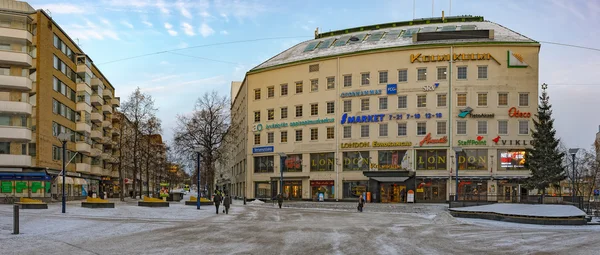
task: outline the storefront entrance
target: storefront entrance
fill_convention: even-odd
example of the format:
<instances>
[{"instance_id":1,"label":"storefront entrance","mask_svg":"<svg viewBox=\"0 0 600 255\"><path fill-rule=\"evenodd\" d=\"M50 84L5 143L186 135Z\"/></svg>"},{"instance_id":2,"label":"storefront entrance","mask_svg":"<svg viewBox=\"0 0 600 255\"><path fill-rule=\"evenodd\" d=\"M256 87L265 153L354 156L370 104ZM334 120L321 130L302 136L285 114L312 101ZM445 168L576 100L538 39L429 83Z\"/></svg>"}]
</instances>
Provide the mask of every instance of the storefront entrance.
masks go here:
<instances>
[{"instance_id":1,"label":"storefront entrance","mask_svg":"<svg viewBox=\"0 0 600 255\"><path fill-rule=\"evenodd\" d=\"M380 186L380 199L381 203L402 203L406 202L406 186L401 184L397 184L381 183Z\"/></svg>"},{"instance_id":2,"label":"storefront entrance","mask_svg":"<svg viewBox=\"0 0 600 255\"><path fill-rule=\"evenodd\" d=\"M335 197L334 186L334 181L332 180L312 180L310 181L311 189L311 197L314 201L319 199L319 195L321 194L323 195L323 199L334 199Z\"/></svg>"},{"instance_id":3,"label":"storefront entrance","mask_svg":"<svg viewBox=\"0 0 600 255\"><path fill-rule=\"evenodd\" d=\"M284 197L285 199L298 200L302 199L302 181L284 181L283 184Z\"/></svg>"}]
</instances>

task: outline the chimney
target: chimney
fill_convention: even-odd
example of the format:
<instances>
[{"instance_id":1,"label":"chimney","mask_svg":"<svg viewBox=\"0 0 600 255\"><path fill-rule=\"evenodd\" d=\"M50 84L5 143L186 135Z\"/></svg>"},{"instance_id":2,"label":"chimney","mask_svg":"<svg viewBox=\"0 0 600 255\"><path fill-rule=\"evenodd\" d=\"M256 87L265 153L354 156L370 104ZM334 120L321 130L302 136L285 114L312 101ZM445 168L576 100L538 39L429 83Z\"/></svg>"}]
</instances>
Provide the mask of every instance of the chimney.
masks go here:
<instances>
[{"instance_id":1,"label":"chimney","mask_svg":"<svg viewBox=\"0 0 600 255\"><path fill-rule=\"evenodd\" d=\"M444 21L445 20L444 11L442 11L442 21Z\"/></svg>"},{"instance_id":2,"label":"chimney","mask_svg":"<svg viewBox=\"0 0 600 255\"><path fill-rule=\"evenodd\" d=\"M318 26L315 30L314 35L315 35L315 39L319 38L318 37L318 30L319 32Z\"/></svg>"}]
</instances>

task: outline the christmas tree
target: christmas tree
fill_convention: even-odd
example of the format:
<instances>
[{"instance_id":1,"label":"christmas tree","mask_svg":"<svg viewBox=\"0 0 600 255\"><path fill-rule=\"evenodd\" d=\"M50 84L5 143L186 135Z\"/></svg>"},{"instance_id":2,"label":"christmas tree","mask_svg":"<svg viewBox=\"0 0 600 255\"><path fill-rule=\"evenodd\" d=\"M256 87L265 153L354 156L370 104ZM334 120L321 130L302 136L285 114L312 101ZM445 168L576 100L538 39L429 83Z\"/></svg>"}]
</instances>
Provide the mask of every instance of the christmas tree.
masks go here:
<instances>
[{"instance_id":1,"label":"christmas tree","mask_svg":"<svg viewBox=\"0 0 600 255\"><path fill-rule=\"evenodd\" d=\"M559 145L560 139L555 138L556 132L553 127L553 122L551 106L549 102L549 97L546 91L548 85L542 84L542 93L538 107L538 111L533 120L534 124L534 129L532 130L533 148L526 150L525 159L525 165L531 172L531 176L527 180L527 185L530 188L535 188L542 191L542 195L545 194L545 190L549 185L558 183L566 178L563 163L564 153L559 150Z\"/></svg>"}]
</instances>

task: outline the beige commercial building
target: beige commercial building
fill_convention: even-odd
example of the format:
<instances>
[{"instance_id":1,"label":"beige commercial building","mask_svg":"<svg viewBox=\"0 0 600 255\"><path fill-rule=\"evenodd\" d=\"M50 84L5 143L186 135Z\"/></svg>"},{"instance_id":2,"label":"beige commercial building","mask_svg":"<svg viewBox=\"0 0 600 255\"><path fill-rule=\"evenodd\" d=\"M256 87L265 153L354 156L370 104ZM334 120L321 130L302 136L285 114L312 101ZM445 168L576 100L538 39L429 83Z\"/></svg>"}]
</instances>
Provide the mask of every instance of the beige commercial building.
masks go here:
<instances>
[{"instance_id":1,"label":"beige commercial building","mask_svg":"<svg viewBox=\"0 0 600 255\"><path fill-rule=\"evenodd\" d=\"M459 195L467 199L487 199L510 201L527 191L519 185L530 172L524 168L523 151L531 142L532 119L537 105L539 43L507 28L479 17L465 16L427 19L375 25L315 34L315 39L300 43L271 58L248 72L241 84L232 87L232 112L238 144L232 170L234 195L250 198L270 198L280 192L281 169L283 168L283 194L288 199L356 200L359 194L368 192L368 199L378 202L443 202L456 192L455 177L458 166Z\"/></svg>"},{"instance_id":2,"label":"beige commercial building","mask_svg":"<svg viewBox=\"0 0 600 255\"><path fill-rule=\"evenodd\" d=\"M68 135L66 159L70 162L67 167L66 187L69 197L81 197L96 192L108 191L113 185L113 178L118 177L112 166L116 163L113 137L117 137L119 133L113 131L113 113L120 104L120 99L114 96L114 88L92 61L44 10L35 10L25 2L9 0L0 0L0 196L35 197L49 199L51 195L60 197L62 178L56 178L62 168L62 144L57 137L61 132Z\"/></svg>"}]
</instances>

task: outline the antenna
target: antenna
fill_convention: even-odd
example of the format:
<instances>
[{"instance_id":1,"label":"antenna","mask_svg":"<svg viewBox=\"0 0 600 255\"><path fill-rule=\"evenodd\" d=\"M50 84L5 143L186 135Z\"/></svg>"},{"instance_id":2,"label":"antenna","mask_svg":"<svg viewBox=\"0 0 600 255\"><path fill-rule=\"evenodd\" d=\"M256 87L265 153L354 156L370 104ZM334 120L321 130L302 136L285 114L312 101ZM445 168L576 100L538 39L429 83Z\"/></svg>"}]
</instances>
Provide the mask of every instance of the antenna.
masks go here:
<instances>
[{"instance_id":1,"label":"antenna","mask_svg":"<svg viewBox=\"0 0 600 255\"><path fill-rule=\"evenodd\" d=\"M432 16L430 17L434 17L434 0L432 0Z\"/></svg>"},{"instance_id":2,"label":"antenna","mask_svg":"<svg viewBox=\"0 0 600 255\"><path fill-rule=\"evenodd\" d=\"M453 15L452 14L451 10L452 12L452 0L449 0L450 4L449 12L449 16Z\"/></svg>"},{"instance_id":3,"label":"antenna","mask_svg":"<svg viewBox=\"0 0 600 255\"><path fill-rule=\"evenodd\" d=\"M415 18L415 0L413 0L413 21Z\"/></svg>"}]
</instances>

